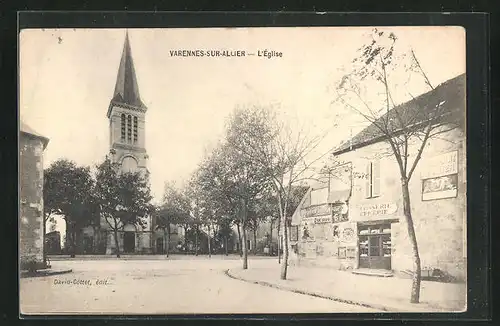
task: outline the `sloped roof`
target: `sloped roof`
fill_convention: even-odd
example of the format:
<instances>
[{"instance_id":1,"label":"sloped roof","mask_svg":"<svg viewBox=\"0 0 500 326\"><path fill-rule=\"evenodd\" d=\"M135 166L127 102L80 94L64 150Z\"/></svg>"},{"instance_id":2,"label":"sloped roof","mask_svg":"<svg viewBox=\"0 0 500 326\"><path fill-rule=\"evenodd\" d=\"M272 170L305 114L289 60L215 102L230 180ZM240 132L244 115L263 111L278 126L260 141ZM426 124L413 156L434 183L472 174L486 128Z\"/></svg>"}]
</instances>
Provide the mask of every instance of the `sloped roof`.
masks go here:
<instances>
[{"instance_id":1,"label":"sloped roof","mask_svg":"<svg viewBox=\"0 0 500 326\"><path fill-rule=\"evenodd\" d=\"M25 121L20 120L20 132L27 134L33 137L41 139L45 148L47 145L49 141L50 140L46 137L40 134L33 129L24 122Z\"/></svg>"},{"instance_id":2,"label":"sloped roof","mask_svg":"<svg viewBox=\"0 0 500 326\"><path fill-rule=\"evenodd\" d=\"M134 66L129 38L127 33L125 39L122 55L120 63L113 97L110 103L123 104L143 109L147 109L141 100ZM110 113L108 110L108 117Z\"/></svg>"},{"instance_id":3,"label":"sloped roof","mask_svg":"<svg viewBox=\"0 0 500 326\"><path fill-rule=\"evenodd\" d=\"M405 117L411 117L413 124L417 125L425 121L433 108L442 101L445 101L443 105L443 111L451 113L445 119L452 119L464 121L465 117L465 103L466 75L462 74L441 84L432 90L394 108L382 116L348 141L339 146L333 153L335 155L350 151L382 140L384 135L375 124L385 121L390 121L395 119L397 114L403 117L403 122ZM394 125L394 132L397 132L398 126Z\"/></svg>"}]
</instances>

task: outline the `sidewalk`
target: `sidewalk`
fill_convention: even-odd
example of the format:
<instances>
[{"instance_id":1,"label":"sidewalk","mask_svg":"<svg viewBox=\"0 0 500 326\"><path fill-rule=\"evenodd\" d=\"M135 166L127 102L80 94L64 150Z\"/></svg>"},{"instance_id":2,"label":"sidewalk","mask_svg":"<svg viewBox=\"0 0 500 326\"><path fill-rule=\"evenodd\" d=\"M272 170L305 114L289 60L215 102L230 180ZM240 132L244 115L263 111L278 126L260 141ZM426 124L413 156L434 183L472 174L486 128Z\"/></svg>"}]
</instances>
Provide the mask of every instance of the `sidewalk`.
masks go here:
<instances>
[{"instance_id":1,"label":"sidewalk","mask_svg":"<svg viewBox=\"0 0 500 326\"><path fill-rule=\"evenodd\" d=\"M466 284L441 283L428 281L421 281L420 304L413 304L409 302L411 286L411 280L394 277L381 277L361 275L357 275L347 271L332 270L324 268L289 266L287 280L280 280L280 265L266 268L232 269L227 271L228 276L245 281L295 292L326 298L333 300L377 309L389 312L459 312L465 310Z\"/></svg>"},{"instance_id":2,"label":"sidewalk","mask_svg":"<svg viewBox=\"0 0 500 326\"><path fill-rule=\"evenodd\" d=\"M237 254L229 254L228 256L219 254L212 254L210 258L207 254L201 254L197 256L193 254L171 254L167 257L166 255L154 254L121 254L119 259L114 255L106 255L80 254L71 259L70 255L49 255L47 256L50 261L61 261L74 260L78 261L83 260L209 260L207 259L216 260L239 260L242 258ZM250 259L256 259L269 260L273 259L276 260L276 257L262 256L249 256Z\"/></svg>"}]
</instances>

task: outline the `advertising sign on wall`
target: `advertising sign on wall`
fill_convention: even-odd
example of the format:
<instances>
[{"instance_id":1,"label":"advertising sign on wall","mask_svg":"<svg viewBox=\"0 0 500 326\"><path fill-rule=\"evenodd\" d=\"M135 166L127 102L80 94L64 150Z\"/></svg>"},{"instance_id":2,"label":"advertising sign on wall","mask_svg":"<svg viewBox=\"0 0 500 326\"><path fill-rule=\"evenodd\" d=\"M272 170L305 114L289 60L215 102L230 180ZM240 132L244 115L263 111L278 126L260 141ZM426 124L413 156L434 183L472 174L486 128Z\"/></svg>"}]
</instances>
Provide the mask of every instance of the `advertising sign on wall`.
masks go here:
<instances>
[{"instance_id":1,"label":"advertising sign on wall","mask_svg":"<svg viewBox=\"0 0 500 326\"><path fill-rule=\"evenodd\" d=\"M430 200L446 198L452 198L457 196L457 187L458 177L457 173L452 175L444 176L433 178L426 179L422 180L422 200Z\"/></svg>"},{"instance_id":2,"label":"advertising sign on wall","mask_svg":"<svg viewBox=\"0 0 500 326\"><path fill-rule=\"evenodd\" d=\"M304 211L303 215L306 217L319 216L325 215L329 215L331 213L331 209L329 205L327 204L323 204L325 205L320 205L307 207Z\"/></svg>"},{"instance_id":3,"label":"advertising sign on wall","mask_svg":"<svg viewBox=\"0 0 500 326\"><path fill-rule=\"evenodd\" d=\"M424 165L424 170L422 173L422 201L447 198L452 198L457 196L458 180L458 151L452 151L452 152L441 154L426 160Z\"/></svg>"},{"instance_id":4,"label":"advertising sign on wall","mask_svg":"<svg viewBox=\"0 0 500 326\"><path fill-rule=\"evenodd\" d=\"M446 153L442 154L423 160L422 164L423 168L421 175L421 178L424 179L434 178L458 173L458 151L453 151Z\"/></svg>"}]
</instances>

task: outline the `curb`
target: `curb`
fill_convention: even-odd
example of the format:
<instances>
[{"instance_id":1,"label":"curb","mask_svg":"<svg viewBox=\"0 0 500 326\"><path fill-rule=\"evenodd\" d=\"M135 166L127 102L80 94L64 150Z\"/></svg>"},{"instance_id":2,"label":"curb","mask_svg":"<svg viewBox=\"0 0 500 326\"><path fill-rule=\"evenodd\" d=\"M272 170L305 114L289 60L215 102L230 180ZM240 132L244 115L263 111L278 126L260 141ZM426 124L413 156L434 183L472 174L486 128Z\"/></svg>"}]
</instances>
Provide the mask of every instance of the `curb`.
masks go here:
<instances>
[{"instance_id":1,"label":"curb","mask_svg":"<svg viewBox=\"0 0 500 326\"><path fill-rule=\"evenodd\" d=\"M20 276L20 278L24 278L43 277L52 276L70 273L74 272L71 270L73 269L63 269L65 270L38 271L33 274L30 274L26 272L22 272Z\"/></svg>"},{"instance_id":2,"label":"curb","mask_svg":"<svg viewBox=\"0 0 500 326\"><path fill-rule=\"evenodd\" d=\"M282 290L315 297L326 299L337 302L369 308L380 310L384 312L407 312L406 310L402 310L398 308L394 309L395 308L380 305L367 303L358 301L349 300L317 293L317 292L302 290L290 287L286 287L263 281L255 281L242 278L231 273L228 268L225 272L226 275L231 278L249 283L256 284Z\"/></svg>"}]
</instances>

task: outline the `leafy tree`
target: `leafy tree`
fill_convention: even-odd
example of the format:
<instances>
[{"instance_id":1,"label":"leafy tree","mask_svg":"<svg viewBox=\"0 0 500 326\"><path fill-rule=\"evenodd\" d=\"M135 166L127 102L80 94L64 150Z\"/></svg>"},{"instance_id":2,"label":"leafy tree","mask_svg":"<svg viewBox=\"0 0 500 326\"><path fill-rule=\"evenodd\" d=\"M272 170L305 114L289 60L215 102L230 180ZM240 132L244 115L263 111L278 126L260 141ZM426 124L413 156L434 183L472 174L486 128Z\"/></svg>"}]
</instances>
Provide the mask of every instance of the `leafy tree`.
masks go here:
<instances>
[{"instance_id":1,"label":"leafy tree","mask_svg":"<svg viewBox=\"0 0 500 326\"><path fill-rule=\"evenodd\" d=\"M163 204L158 208L155 219L156 223L155 227L163 230L166 237L166 255L169 256L169 249L171 229L171 225L175 225L180 224L189 219L187 211L188 210L187 203L183 197L181 192L176 188L174 184L166 183L163 198Z\"/></svg>"},{"instance_id":2,"label":"leafy tree","mask_svg":"<svg viewBox=\"0 0 500 326\"><path fill-rule=\"evenodd\" d=\"M226 141L223 152L225 156L224 162L227 166L228 172L225 177L229 182L232 196L237 204L237 222L241 223L242 233L243 265L243 269L248 269L247 229L250 225L249 212L251 212L253 206L263 195L267 191L272 187L272 181L266 167L260 164L251 156L245 154L245 147L247 140L249 128L253 128L251 116L246 108L236 108L229 120L226 132Z\"/></svg>"},{"instance_id":3,"label":"leafy tree","mask_svg":"<svg viewBox=\"0 0 500 326\"><path fill-rule=\"evenodd\" d=\"M367 36L366 42L359 48L357 56L353 60L350 67L337 86L337 101L375 127L373 137L380 137L388 146L388 151L379 154L392 156L397 163L401 184L404 216L413 254L413 277L410 302L418 304L420 296L421 265L408 185L427 145L429 140L460 125L460 116L463 112L455 116L451 106L446 102L450 99L458 99L463 101L463 94L445 94L438 92L421 65L413 49L401 46L395 33L374 29ZM415 97L410 90L419 84L434 93L432 97ZM405 93L413 100L411 106L398 104L398 97ZM417 148L416 153L412 153L412 148Z\"/></svg>"},{"instance_id":4,"label":"leafy tree","mask_svg":"<svg viewBox=\"0 0 500 326\"><path fill-rule=\"evenodd\" d=\"M221 232L221 236L224 235L222 240L226 245L226 251L229 238L232 232L231 229L232 225L236 225L238 233L238 243L241 243L241 224L237 216L238 207L239 203L233 192L234 185L233 181L229 178L230 168L226 161L226 149L222 142L215 147L211 153L206 154L203 162L201 163L197 172L197 181L200 193L205 203L209 206L213 213L213 220L220 228ZM242 255L242 251L240 246L240 255Z\"/></svg>"},{"instance_id":5,"label":"leafy tree","mask_svg":"<svg viewBox=\"0 0 500 326\"><path fill-rule=\"evenodd\" d=\"M228 143L244 158L252 163L252 167L260 172L267 185L271 186L278 202L278 211L280 218L280 225L287 226L288 222L289 204L293 186L311 177L311 165L318 161L322 156L308 161L308 157L318 145L325 135L317 137L308 137L302 130L294 131L287 125L279 121L274 111L270 107L252 106L253 107L242 108L237 111L236 118L239 123L233 126L233 137L228 137ZM289 250L288 245L288 228L283 226L284 254L280 275L281 279L286 279L287 274Z\"/></svg>"},{"instance_id":6,"label":"leafy tree","mask_svg":"<svg viewBox=\"0 0 500 326\"><path fill-rule=\"evenodd\" d=\"M54 215L62 215L65 221L66 225L67 240L70 247L69 251L72 257L75 256L77 236L81 228L91 224L95 214L94 201L92 191L94 184L89 167L79 167L74 162L64 159L55 162L48 168L44 171L44 234L47 221L51 219Z\"/></svg>"},{"instance_id":7,"label":"leafy tree","mask_svg":"<svg viewBox=\"0 0 500 326\"><path fill-rule=\"evenodd\" d=\"M118 236L118 232L121 231L126 224L132 224L138 227L144 228L146 224L146 217L150 214L154 213L154 208L150 202L152 198L148 180L148 176L139 171L135 172L121 172L119 164L111 162L107 156L104 161L97 166L95 194L98 204L107 224L113 232L115 241L116 253L117 257L120 257L120 250Z\"/></svg>"}]
</instances>

